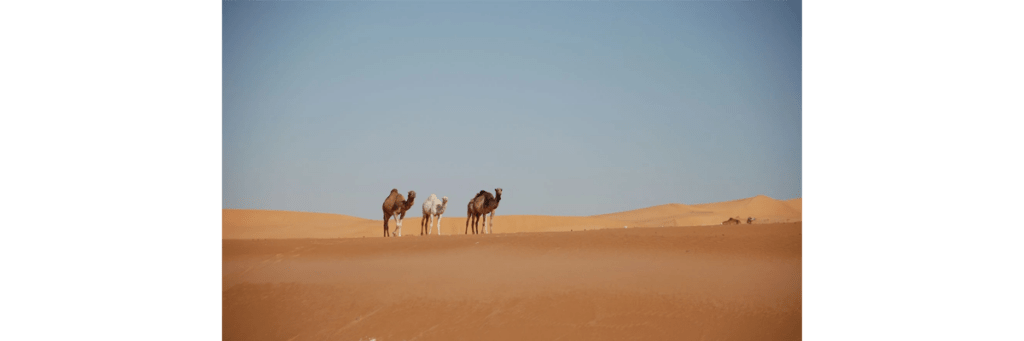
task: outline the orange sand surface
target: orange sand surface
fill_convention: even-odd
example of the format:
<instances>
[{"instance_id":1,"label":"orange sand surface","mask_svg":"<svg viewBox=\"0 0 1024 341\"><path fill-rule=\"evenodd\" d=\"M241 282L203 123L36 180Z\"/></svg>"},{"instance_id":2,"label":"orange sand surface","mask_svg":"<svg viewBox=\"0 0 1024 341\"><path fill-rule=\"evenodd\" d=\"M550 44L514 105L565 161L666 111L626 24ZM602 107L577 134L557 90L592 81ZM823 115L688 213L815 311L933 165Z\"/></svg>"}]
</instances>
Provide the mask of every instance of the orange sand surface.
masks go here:
<instances>
[{"instance_id":1,"label":"orange sand surface","mask_svg":"<svg viewBox=\"0 0 1024 341\"><path fill-rule=\"evenodd\" d=\"M800 340L802 335L802 229L798 201L780 201L762 196L728 202L699 205L670 204L625 212L587 217L497 216L492 235L462 235L464 218L444 218L442 236L419 237L419 219L406 218L403 238L382 238L382 222L339 215L273 211L224 210L223 270L223 339L228 340L778 340ZM750 212L764 214L762 219L798 221L747 225L675 226L688 223L721 220Z\"/></svg>"},{"instance_id":2,"label":"orange sand surface","mask_svg":"<svg viewBox=\"0 0 1024 341\"><path fill-rule=\"evenodd\" d=\"M763 196L725 202L695 205L669 204L623 212L585 217L561 216L503 215L499 206L492 225L494 233L574 231L582 230L644 226L652 227L718 225L732 216L746 223L746 217L756 217L755 224L801 221L801 199L782 201ZM372 220L336 214L312 213L281 211L224 209L223 214L223 239L333 238L383 237L383 220ZM465 204L457 205L449 203L448 210L441 222L441 235L464 234L466 227ZM419 236L421 218L419 210L422 202L418 200L403 222L402 236ZM388 226L393 230L396 224L392 219Z\"/></svg>"}]
</instances>

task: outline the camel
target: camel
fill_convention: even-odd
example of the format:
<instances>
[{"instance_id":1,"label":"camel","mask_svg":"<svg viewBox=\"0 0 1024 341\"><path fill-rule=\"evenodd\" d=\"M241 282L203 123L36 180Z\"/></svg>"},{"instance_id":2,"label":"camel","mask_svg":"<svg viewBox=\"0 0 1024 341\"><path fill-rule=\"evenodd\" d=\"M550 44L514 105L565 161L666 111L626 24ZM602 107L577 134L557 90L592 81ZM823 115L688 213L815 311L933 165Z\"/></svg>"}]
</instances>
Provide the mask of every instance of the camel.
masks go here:
<instances>
[{"instance_id":1,"label":"camel","mask_svg":"<svg viewBox=\"0 0 1024 341\"><path fill-rule=\"evenodd\" d=\"M466 229L465 234L468 234L469 228L472 224L474 234L477 234L477 222L474 220L479 218L479 214L475 211L475 202L477 198L482 197L486 194L489 195L485 190L481 190L479 193L474 196L467 205L467 214Z\"/></svg>"},{"instance_id":2,"label":"camel","mask_svg":"<svg viewBox=\"0 0 1024 341\"><path fill-rule=\"evenodd\" d=\"M756 219L757 218L749 217L748 216L747 223L748 224L752 224Z\"/></svg>"},{"instance_id":3,"label":"camel","mask_svg":"<svg viewBox=\"0 0 1024 341\"><path fill-rule=\"evenodd\" d=\"M382 205L382 209L384 213L384 237L389 237L389 231L388 222L393 216L396 222L396 227L395 231L392 235L399 237L401 236L402 221L407 210L412 207L416 194L414 191L408 191L408 199L404 199L397 189L393 189Z\"/></svg>"},{"instance_id":4,"label":"camel","mask_svg":"<svg viewBox=\"0 0 1024 341\"><path fill-rule=\"evenodd\" d=\"M441 235L440 226L441 217L445 211L448 200L446 195L442 200L438 200L435 194L431 194L424 202L422 207L423 211L423 219L421 219L421 230L420 234L424 236L424 230L428 236L430 232L431 221L436 215L437 235Z\"/></svg>"},{"instance_id":5,"label":"camel","mask_svg":"<svg viewBox=\"0 0 1024 341\"><path fill-rule=\"evenodd\" d=\"M492 229L493 225L494 212L498 206L501 199L502 191L501 187L495 189L496 196L492 196L489 192L482 190L473 198L467 206L467 221L466 234L468 234L470 223L471 219L474 234L486 232L488 234L493 233ZM481 215L483 218L483 226L479 229L479 222ZM488 221L487 216L489 212L491 216Z\"/></svg>"},{"instance_id":6,"label":"camel","mask_svg":"<svg viewBox=\"0 0 1024 341\"><path fill-rule=\"evenodd\" d=\"M733 218L730 217L729 220L723 222L722 224L725 225L738 225L740 222L740 220Z\"/></svg>"}]
</instances>

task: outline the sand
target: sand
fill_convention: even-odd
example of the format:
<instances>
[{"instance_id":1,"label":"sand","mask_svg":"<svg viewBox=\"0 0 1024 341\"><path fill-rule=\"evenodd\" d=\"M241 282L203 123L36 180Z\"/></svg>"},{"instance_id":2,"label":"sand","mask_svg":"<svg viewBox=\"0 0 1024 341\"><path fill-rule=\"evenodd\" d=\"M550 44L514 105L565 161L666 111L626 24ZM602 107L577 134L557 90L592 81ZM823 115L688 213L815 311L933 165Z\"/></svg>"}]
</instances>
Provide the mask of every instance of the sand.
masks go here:
<instances>
[{"instance_id":1,"label":"sand","mask_svg":"<svg viewBox=\"0 0 1024 341\"><path fill-rule=\"evenodd\" d=\"M725 202L695 205L669 204L629 211L585 217L521 215L503 215L499 206L493 224L493 232L504 233L571 231L610 228L621 228L625 226L647 226L652 227L717 225L731 217L739 219L745 223L747 217L756 217L755 224L801 221L801 199L782 201L763 196ZM223 239L346 238L383 237L383 221L336 214L310 213L282 211L224 209L223 214ZM448 212L441 220L441 235L465 234L466 221L464 204L456 205L449 203ZM419 208L422 202L418 200L403 222L402 236L419 236L421 218ZM389 228L395 229L395 220L389 220Z\"/></svg>"},{"instance_id":2,"label":"sand","mask_svg":"<svg viewBox=\"0 0 1024 341\"><path fill-rule=\"evenodd\" d=\"M404 238L380 238L383 222L338 215L272 211L225 210L223 252L223 335L226 340L591 340L796 340L802 338L801 222L723 226L622 227L623 222L664 222L681 223L754 209L782 218L795 211L791 201L774 203L757 197L724 203L701 205L664 205L639 210L589 217L507 216L495 221L495 235L462 235L464 218L451 218L443 236L418 237L419 219L406 219ZM362 233L373 234L366 238L335 238ZM263 236L262 240L240 239L245 236Z\"/></svg>"}]
</instances>

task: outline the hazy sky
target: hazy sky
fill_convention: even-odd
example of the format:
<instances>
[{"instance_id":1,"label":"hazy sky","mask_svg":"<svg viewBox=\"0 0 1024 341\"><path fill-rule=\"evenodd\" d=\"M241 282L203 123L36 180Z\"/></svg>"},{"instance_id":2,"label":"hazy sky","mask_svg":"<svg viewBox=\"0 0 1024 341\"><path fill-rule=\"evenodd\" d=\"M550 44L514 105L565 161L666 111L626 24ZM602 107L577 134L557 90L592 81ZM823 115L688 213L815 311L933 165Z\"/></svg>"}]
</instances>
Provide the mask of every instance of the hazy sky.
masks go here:
<instances>
[{"instance_id":1,"label":"hazy sky","mask_svg":"<svg viewBox=\"0 0 1024 341\"><path fill-rule=\"evenodd\" d=\"M450 198L447 216L465 216L465 205L476 192L501 187L505 191L497 214L588 215L615 212L668 203L693 204L731 200L762 194L778 199L801 197L801 5L800 1L765 2L484 2L227 2L223 3L223 207L337 213L381 220L381 204L392 188L419 194L412 216L419 216L420 203L432 193Z\"/></svg>"}]
</instances>

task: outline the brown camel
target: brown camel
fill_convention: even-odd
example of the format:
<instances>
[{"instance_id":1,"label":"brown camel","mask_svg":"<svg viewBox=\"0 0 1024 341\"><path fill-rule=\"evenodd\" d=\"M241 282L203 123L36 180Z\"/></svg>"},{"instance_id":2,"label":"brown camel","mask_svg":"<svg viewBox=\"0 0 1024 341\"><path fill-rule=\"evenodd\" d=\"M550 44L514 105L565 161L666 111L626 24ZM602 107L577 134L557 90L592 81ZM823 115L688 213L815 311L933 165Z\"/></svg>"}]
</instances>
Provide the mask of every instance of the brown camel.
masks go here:
<instances>
[{"instance_id":1,"label":"brown camel","mask_svg":"<svg viewBox=\"0 0 1024 341\"><path fill-rule=\"evenodd\" d=\"M738 225L740 222L740 220L733 218L730 217L729 220L723 222L722 224L725 225Z\"/></svg>"},{"instance_id":2,"label":"brown camel","mask_svg":"<svg viewBox=\"0 0 1024 341\"><path fill-rule=\"evenodd\" d=\"M480 214L477 212L475 204L478 198L482 198L486 195L490 195L491 194L485 191L486 190L482 190L474 196L467 205L467 214L466 229L465 234L468 234L470 225L472 225L474 234L477 234L477 223L475 220L479 218Z\"/></svg>"},{"instance_id":3,"label":"brown camel","mask_svg":"<svg viewBox=\"0 0 1024 341\"><path fill-rule=\"evenodd\" d=\"M752 217L748 217L747 222L747 224L752 224L756 219Z\"/></svg>"},{"instance_id":4,"label":"brown camel","mask_svg":"<svg viewBox=\"0 0 1024 341\"><path fill-rule=\"evenodd\" d=\"M399 237L401 236L402 219L404 219L405 212L412 207L416 195L414 191L409 191L407 200L400 194L397 189L393 189L382 205L382 209L384 213L384 237L389 237L389 231L388 222L393 216L396 221L395 235Z\"/></svg>"},{"instance_id":5,"label":"brown camel","mask_svg":"<svg viewBox=\"0 0 1024 341\"><path fill-rule=\"evenodd\" d=\"M482 190L473 198L467 206L467 223L466 234L468 234L470 223L471 219L474 234L486 232L488 234L493 233L492 229L493 225L494 212L498 206L501 199L502 191L501 187L495 189L496 196L492 196L489 192ZM480 228L479 220L482 215L483 219L483 226ZM490 219L485 216L490 213Z\"/></svg>"}]
</instances>

